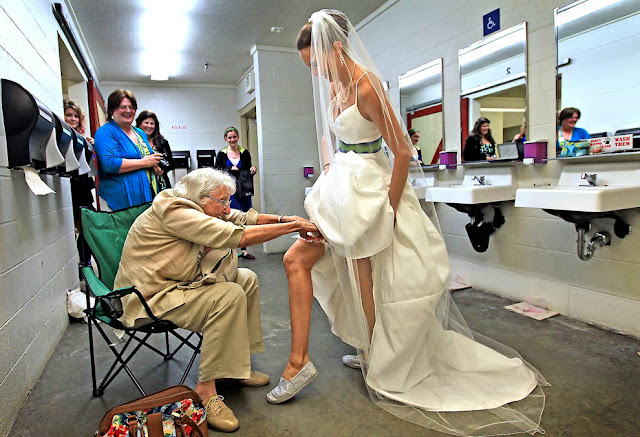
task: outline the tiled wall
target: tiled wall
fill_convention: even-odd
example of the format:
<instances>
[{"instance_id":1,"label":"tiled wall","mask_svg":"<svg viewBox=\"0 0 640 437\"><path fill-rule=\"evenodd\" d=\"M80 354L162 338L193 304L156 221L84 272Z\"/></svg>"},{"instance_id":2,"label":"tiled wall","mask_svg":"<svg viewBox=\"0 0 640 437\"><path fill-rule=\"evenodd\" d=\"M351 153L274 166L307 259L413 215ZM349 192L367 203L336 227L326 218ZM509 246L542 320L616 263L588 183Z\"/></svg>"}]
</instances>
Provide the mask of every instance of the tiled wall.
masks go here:
<instances>
[{"instance_id":1,"label":"tiled wall","mask_svg":"<svg viewBox=\"0 0 640 437\"><path fill-rule=\"evenodd\" d=\"M311 78L309 70L301 61L297 51L285 49L257 46L253 51L254 69L256 76L256 90L260 176L262 189L261 212L266 213L306 216L303 205L305 188L311 186L317 177L319 166ZM294 241L289 235L263 244L266 253L285 251ZM314 166L316 177L309 179L303 178L303 166Z\"/></svg>"},{"instance_id":2,"label":"tiled wall","mask_svg":"<svg viewBox=\"0 0 640 437\"><path fill-rule=\"evenodd\" d=\"M65 301L66 291L77 283L77 263L74 237L69 180L45 175L44 180L57 194L35 197L28 188L22 172L0 167L0 406L0 435L6 435L20 406L37 379L68 324ZM51 2L13 0L0 2L0 77L18 82L35 95L53 111L62 115L62 95L58 49L58 26L51 11Z\"/></svg>"},{"instance_id":3,"label":"tiled wall","mask_svg":"<svg viewBox=\"0 0 640 437\"><path fill-rule=\"evenodd\" d=\"M217 152L227 145L223 138L224 130L231 125L237 126L239 121L236 105L236 90L234 86L218 85L197 85L167 86L160 84L154 86L132 83L124 83L102 82L100 88L106 103L110 93L119 88L130 89L135 95L138 105L138 113L146 109L155 112L158 117L161 127L161 132L169 142L172 150L190 150L192 159L192 169L197 168L196 153L197 149L213 149Z\"/></svg>"},{"instance_id":4,"label":"tiled wall","mask_svg":"<svg viewBox=\"0 0 640 437\"><path fill-rule=\"evenodd\" d=\"M516 299L532 296L546 298L552 308L570 316L640 336L640 250L640 234L636 232L621 240L614 236L612 245L598 250L591 261L585 262L578 259L576 251L577 234L573 226L538 209L516 208L511 201L502 208L507 223L493 235L487 253L476 253L469 243L464 226L470 219L444 204L438 205L438 212L452 264L452 276L459 275L472 285ZM388 9L360 25L359 33L386 80L390 81L392 97L397 105L398 75L438 57L444 57L444 110L446 150L459 150L461 137L459 103L458 50L482 38L482 16L498 7L501 11L501 27L505 29L524 21L528 21L528 81L529 137L533 139L555 139L555 50L553 9L567 2L563 0L528 1L522 0L488 2L464 1L427 3L420 0L401 0L388 3ZM551 162L545 165L517 167L518 186L532 186L533 182L558 179L560 164ZM638 209L624 212L623 216L634 228L640 225ZM441 179L461 179L461 171L438 172ZM594 228L612 231L612 222L607 220L596 223ZM549 146L550 152L555 147L552 141Z\"/></svg>"}]
</instances>

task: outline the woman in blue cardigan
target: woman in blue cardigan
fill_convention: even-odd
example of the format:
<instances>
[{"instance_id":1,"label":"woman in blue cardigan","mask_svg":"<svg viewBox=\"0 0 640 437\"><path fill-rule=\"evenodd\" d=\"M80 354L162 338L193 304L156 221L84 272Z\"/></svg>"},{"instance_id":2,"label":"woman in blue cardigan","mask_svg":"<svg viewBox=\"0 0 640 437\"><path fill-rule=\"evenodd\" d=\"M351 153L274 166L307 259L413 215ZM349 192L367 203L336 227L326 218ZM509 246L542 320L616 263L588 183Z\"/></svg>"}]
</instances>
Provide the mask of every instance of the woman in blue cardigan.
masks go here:
<instances>
[{"instance_id":1,"label":"woman in blue cardigan","mask_svg":"<svg viewBox=\"0 0 640 437\"><path fill-rule=\"evenodd\" d=\"M151 201L158 191L156 180L152 175L161 176L163 173L158 164L163 154L154 153L148 142L147 135L141 130L132 126L134 121L138 103L130 90L118 89L109 95L107 107L107 117L108 123L99 128L95 135L95 151L98 158L99 168L99 185L97 193L100 199L100 206L102 210L117 210Z\"/></svg>"}]
</instances>

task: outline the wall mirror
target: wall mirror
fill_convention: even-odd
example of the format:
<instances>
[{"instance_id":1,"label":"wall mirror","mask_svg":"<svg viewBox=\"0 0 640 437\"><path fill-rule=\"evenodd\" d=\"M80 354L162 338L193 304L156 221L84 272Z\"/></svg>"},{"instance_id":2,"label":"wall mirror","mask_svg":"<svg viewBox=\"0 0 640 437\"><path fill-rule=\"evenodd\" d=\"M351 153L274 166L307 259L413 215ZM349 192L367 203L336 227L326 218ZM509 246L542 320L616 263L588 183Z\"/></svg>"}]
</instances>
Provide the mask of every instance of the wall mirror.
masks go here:
<instances>
[{"instance_id":1,"label":"wall mirror","mask_svg":"<svg viewBox=\"0 0 640 437\"><path fill-rule=\"evenodd\" d=\"M555 22L557 46L558 108L559 113L563 108L577 108L581 114L576 126L586 130L591 137L606 136L618 133L640 133L640 0L581 0L555 9Z\"/></svg>"},{"instance_id":2,"label":"wall mirror","mask_svg":"<svg viewBox=\"0 0 640 437\"><path fill-rule=\"evenodd\" d=\"M408 130L416 129L420 134L412 136L412 142L418 140L415 145L418 150L421 161L426 165L437 164L443 145L444 126L442 109L443 93L442 57L411 70L399 76L400 104L402 115Z\"/></svg>"},{"instance_id":3,"label":"wall mirror","mask_svg":"<svg viewBox=\"0 0 640 437\"><path fill-rule=\"evenodd\" d=\"M527 64L527 25L523 23L490 35L477 42L459 50L459 61L461 92L461 122L463 161L472 161L499 158L496 145L517 140L520 144L525 135L527 98L526 86ZM491 135L470 135L477 120L482 117L490 120Z\"/></svg>"}]
</instances>

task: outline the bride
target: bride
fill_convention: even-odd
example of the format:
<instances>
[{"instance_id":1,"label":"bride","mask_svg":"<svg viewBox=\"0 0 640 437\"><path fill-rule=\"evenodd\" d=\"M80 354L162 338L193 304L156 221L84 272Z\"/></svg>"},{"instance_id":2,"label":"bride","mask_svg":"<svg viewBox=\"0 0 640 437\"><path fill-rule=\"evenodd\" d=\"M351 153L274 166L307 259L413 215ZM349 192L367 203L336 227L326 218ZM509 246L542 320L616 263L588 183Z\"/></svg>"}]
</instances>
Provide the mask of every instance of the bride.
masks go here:
<instances>
[{"instance_id":1,"label":"bride","mask_svg":"<svg viewBox=\"0 0 640 437\"><path fill-rule=\"evenodd\" d=\"M405 420L453 435L496 435L543 432L539 425L544 404L543 377L513 350L471 331L460 314L446 287L449 272L448 255L438 227L427 217L407 180L409 170L421 172L416 159L412 160L411 143L403 124L394 113L376 68L347 17L337 10L322 10L313 14L299 34L297 47L303 61L312 72L318 138L323 172L304 202L307 213L325 238L325 243L297 240L283 258L288 277L292 336L291 353L279 383L266 397L271 404L285 402L311 382L319 373L308 357L309 333L312 302L314 295L328 316L334 333L358 350L358 356L344 357L345 365L361 368L371 399L380 407ZM392 153L387 156L385 144Z\"/></svg>"}]
</instances>

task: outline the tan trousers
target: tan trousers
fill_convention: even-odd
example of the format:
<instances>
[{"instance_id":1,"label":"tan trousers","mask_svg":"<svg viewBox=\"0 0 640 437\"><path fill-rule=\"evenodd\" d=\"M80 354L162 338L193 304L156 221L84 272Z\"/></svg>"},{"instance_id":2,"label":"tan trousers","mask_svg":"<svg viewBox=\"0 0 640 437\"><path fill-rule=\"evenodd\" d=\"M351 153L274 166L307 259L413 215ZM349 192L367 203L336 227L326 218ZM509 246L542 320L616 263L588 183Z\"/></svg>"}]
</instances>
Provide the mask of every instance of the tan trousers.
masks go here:
<instances>
[{"instance_id":1,"label":"tan trousers","mask_svg":"<svg viewBox=\"0 0 640 437\"><path fill-rule=\"evenodd\" d=\"M199 380L203 382L223 378L245 379L250 377L250 353L264 352L260 314L260 302L257 275L249 269L239 268L236 282L226 282L203 286L196 289L184 290L185 304L166 313L161 318L169 321L182 328L203 334L203 339L199 372Z\"/></svg>"}]
</instances>

